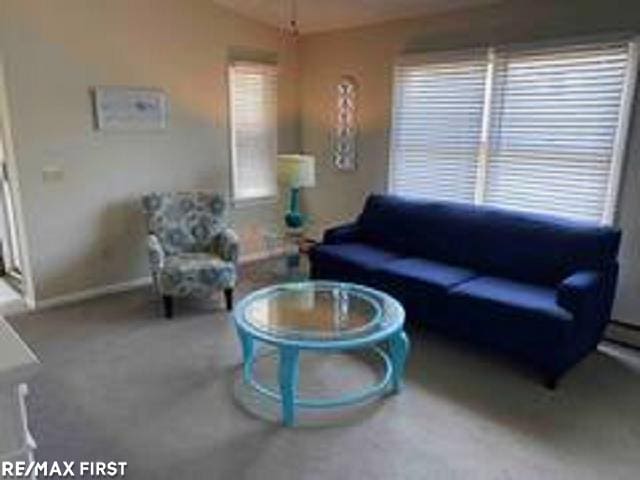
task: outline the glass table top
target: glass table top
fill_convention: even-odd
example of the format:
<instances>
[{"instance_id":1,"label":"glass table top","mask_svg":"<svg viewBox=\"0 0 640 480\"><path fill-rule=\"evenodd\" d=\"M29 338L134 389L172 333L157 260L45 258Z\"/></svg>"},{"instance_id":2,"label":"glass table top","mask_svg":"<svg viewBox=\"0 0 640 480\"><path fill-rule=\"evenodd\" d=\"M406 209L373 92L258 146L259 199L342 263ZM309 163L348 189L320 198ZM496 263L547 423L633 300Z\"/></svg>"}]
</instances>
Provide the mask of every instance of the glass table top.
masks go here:
<instances>
[{"instance_id":1,"label":"glass table top","mask_svg":"<svg viewBox=\"0 0 640 480\"><path fill-rule=\"evenodd\" d=\"M388 295L373 289L353 284L321 281L280 284L257 291L245 298L238 306L236 314L239 320L251 329L270 336L307 340L337 340L367 336L381 330L401 325L404 320L404 311L398 302Z\"/></svg>"}]
</instances>

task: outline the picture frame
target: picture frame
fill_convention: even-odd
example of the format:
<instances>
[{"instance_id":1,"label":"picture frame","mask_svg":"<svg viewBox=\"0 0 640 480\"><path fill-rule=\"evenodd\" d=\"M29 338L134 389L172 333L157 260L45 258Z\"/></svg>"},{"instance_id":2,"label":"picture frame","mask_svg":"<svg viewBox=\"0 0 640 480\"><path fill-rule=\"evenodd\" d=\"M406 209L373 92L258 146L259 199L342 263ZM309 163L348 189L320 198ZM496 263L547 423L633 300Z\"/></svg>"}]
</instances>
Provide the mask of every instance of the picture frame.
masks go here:
<instances>
[{"instance_id":1,"label":"picture frame","mask_svg":"<svg viewBox=\"0 0 640 480\"><path fill-rule=\"evenodd\" d=\"M93 104L95 129L101 131L147 131L164 130L167 126L168 102L166 93L162 90L157 88L114 86L98 86L93 89Z\"/></svg>"}]
</instances>

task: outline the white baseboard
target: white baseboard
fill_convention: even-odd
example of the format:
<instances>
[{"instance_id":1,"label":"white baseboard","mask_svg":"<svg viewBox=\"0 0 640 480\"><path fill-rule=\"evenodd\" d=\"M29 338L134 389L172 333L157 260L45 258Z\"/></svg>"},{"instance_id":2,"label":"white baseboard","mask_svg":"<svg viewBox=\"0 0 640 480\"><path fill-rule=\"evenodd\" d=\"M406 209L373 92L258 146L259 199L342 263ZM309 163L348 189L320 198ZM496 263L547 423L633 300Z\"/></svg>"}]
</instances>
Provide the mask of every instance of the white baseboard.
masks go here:
<instances>
[{"instance_id":1,"label":"white baseboard","mask_svg":"<svg viewBox=\"0 0 640 480\"><path fill-rule=\"evenodd\" d=\"M260 251L240 256L239 261L240 264L245 264L263 260L283 255L286 251L286 249L282 247L276 249L265 251Z\"/></svg>"},{"instance_id":2,"label":"white baseboard","mask_svg":"<svg viewBox=\"0 0 640 480\"><path fill-rule=\"evenodd\" d=\"M28 310L28 305L23 299L19 298L20 299L4 300L0 301L0 316L8 316L18 314L24 312Z\"/></svg>"},{"instance_id":3,"label":"white baseboard","mask_svg":"<svg viewBox=\"0 0 640 480\"><path fill-rule=\"evenodd\" d=\"M124 282L97 287L58 296L48 298L41 300L36 300L35 305L35 309L40 310L77 302L106 295L128 291L147 285L151 284L151 277L147 276Z\"/></svg>"},{"instance_id":4,"label":"white baseboard","mask_svg":"<svg viewBox=\"0 0 640 480\"><path fill-rule=\"evenodd\" d=\"M106 285L92 288L71 293L35 301L34 305L29 305L30 308L40 310L77 302L111 294L124 292L145 286L151 284L151 276L143 277L119 283ZM281 255L286 251L283 249L276 249L269 251L261 251L241 256L239 260L239 264L245 264L257 261L264 260Z\"/></svg>"},{"instance_id":5,"label":"white baseboard","mask_svg":"<svg viewBox=\"0 0 640 480\"><path fill-rule=\"evenodd\" d=\"M0 315L10 315L23 312L27 310L27 304L23 298L21 293L14 288L10 283L3 278L0 278Z\"/></svg>"}]
</instances>

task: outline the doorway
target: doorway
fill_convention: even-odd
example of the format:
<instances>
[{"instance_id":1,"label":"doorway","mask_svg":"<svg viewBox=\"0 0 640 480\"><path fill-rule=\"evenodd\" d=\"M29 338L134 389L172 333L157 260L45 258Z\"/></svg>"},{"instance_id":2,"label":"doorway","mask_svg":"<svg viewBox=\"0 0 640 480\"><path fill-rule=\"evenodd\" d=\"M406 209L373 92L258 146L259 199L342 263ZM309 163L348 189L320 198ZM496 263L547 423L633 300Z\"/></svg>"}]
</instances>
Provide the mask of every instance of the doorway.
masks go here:
<instances>
[{"instance_id":1,"label":"doorway","mask_svg":"<svg viewBox=\"0 0 640 480\"><path fill-rule=\"evenodd\" d=\"M16 310L25 305L24 298L24 282L21 246L17 221L12 170L9 165L12 152L10 140L10 130L2 65L0 63L0 314Z\"/></svg>"},{"instance_id":2,"label":"doorway","mask_svg":"<svg viewBox=\"0 0 640 480\"><path fill-rule=\"evenodd\" d=\"M17 229L16 224L14 206L7 164L6 142L4 140L4 134L5 130L2 125L2 120L0 117L0 277L6 277L10 282L16 286L20 286L22 280L22 276Z\"/></svg>"}]
</instances>

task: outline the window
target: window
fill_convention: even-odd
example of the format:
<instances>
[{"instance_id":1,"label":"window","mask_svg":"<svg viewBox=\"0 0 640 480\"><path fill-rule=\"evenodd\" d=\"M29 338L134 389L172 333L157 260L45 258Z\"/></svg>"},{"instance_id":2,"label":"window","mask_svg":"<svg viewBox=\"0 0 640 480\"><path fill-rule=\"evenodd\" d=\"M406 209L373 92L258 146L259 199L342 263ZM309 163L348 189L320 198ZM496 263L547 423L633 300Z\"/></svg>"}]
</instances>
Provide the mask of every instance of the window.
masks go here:
<instances>
[{"instance_id":1,"label":"window","mask_svg":"<svg viewBox=\"0 0 640 480\"><path fill-rule=\"evenodd\" d=\"M442 53L430 56L412 55L403 57L396 67L391 155L390 190L397 194L488 204L526 211L536 211L610 223L614 213L623 151L637 64L636 42L621 41L566 46L508 47L471 52Z\"/></svg>"},{"instance_id":2,"label":"window","mask_svg":"<svg viewBox=\"0 0 640 480\"><path fill-rule=\"evenodd\" d=\"M229 79L232 175L232 192L234 200L253 200L262 198L273 197L277 194L276 161L277 153L277 68L272 65L248 62L236 62L229 67Z\"/></svg>"},{"instance_id":3,"label":"window","mask_svg":"<svg viewBox=\"0 0 640 480\"><path fill-rule=\"evenodd\" d=\"M481 55L472 52L441 56L437 55L427 61L423 61L422 57L411 57L396 68L396 84L393 126L393 189L397 194L414 195L450 200L473 201L474 195L478 143L481 133L486 71L486 62Z\"/></svg>"}]
</instances>

